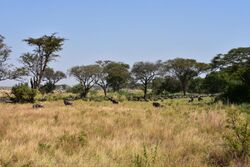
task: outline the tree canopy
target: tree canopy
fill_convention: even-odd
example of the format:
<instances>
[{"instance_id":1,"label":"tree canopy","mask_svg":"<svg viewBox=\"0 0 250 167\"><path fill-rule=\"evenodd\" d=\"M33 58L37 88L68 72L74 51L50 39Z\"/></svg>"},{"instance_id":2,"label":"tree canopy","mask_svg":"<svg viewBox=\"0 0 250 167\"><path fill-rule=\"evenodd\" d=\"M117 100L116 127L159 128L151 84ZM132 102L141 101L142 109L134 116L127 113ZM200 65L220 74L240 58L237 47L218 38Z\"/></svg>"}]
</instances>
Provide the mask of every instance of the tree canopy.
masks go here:
<instances>
[{"instance_id":1,"label":"tree canopy","mask_svg":"<svg viewBox=\"0 0 250 167\"><path fill-rule=\"evenodd\" d=\"M168 71L180 81L181 87L184 95L186 95L187 87L189 82L192 78L196 77L202 72L203 72L208 69L208 65L204 63L198 62L196 60L192 59L176 58L177 59L169 60L166 62L165 63L167 72Z\"/></svg>"},{"instance_id":2,"label":"tree canopy","mask_svg":"<svg viewBox=\"0 0 250 167\"><path fill-rule=\"evenodd\" d=\"M56 34L53 34L49 36L45 35L41 37L37 38L29 38L24 40L28 45L33 46L35 47L32 53L27 53L23 54L20 58L20 62L24 65L24 67L28 73L31 77L30 81L32 88L39 88L44 76L45 71L51 61L55 60L59 55L55 53L61 50L65 39L60 37L57 37Z\"/></svg>"}]
</instances>

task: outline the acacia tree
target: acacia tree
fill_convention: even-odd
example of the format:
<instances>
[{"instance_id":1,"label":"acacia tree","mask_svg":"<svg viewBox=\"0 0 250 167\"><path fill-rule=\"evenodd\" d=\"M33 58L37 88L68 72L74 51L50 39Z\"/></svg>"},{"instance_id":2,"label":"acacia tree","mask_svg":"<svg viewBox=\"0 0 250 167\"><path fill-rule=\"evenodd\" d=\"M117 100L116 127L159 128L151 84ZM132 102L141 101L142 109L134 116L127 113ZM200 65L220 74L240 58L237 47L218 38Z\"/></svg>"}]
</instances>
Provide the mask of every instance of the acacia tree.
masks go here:
<instances>
[{"instance_id":1,"label":"acacia tree","mask_svg":"<svg viewBox=\"0 0 250 167\"><path fill-rule=\"evenodd\" d=\"M225 80L226 86L226 87L223 91L222 98L223 100L236 103L249 102L250 102L250 51L250 47L243 47L239 48L231 49L228 53L224 54L220 54L218 55L213 59L211 64L212 70L216 71L218 74L226 76Z\"/></svg>"},{"instance_id":2,"label":"acacia tree","mask_svg":"<svg viewBox=\"0 0 250 167\"><path fill-rule=\"evenodd\" d=\"M4 43L4 37L0 35L0 81L5 80L10 78L10 74L9 65L7 64L6 63L7 60L11 51L9 47Z\"/></svg>"},{"instance_id":3,"label":"acacia tree","mask_svg":"<svg viewBox=\"0 0 250 167\"><path fill-rule=\"evenodd\" d=\"M4 37L0 35L0 81L6 80L9 79L20 79L21 76L26 74L23 68L12 68L14 67L10 64L6 63L10 55L11 51L11 50L4 42Z\"/></svg>"},{"instance_id":4,"label":"acacia tree","mask_svg":"<svg viewBox=\"0 0 250 167\"><path fill-rule=\"evenodd\" d=\"M97 83L98 79L98 74L99 74L101 70L99 66L100 65L85 65L87 66L82 65L84 66L78 66L72 67L69 71L70 75L76 78L76 80L80 82L80 84L82 87L82 92L80 93L80 97L82 98L86 98L88 93L89 93L90 89Z\"/></svg>"},{"instance_id":5,"label":"acacia tree","mask_svg":"<svg viewBox=\"0 0 250 167\"><path fill-rule=\"evenodd\" d=\"M166 69L166 70L173 74L180 82L182 90L184 95L186 95L186 93L189 81L200 74L206 70L207 70L208 66L207 64L198 62L196 60L192 59L176 58L177 59L169 60L166 63L165 61Z\"/></svg>"},{"instance_id":6,"label":"acacia tree","mask_svg":"<svg viewBox=\"0 0 250 167\"><path fill-rule=\"evenodd\" d=\"M44 75L44 79L45 81L50 83L54 85L57 83L61 80L65 78L66 78L66 74L64 72L60 71L54 71L54 69L52 68L47 68L45 71Z\"/></svg>"},{"instance_id":7,"label":"acacia tree","mask_svg":"<svg viewBox=\"0 0 250 167\"><path fill-rule=\"evenodd\" d=\"M213 59L211 65L213 70L221 69L220 70L231 74L231 78L240 80L244 83L246 84L250 84L250 77L249 73L250 69L250 47L245 47L247 48L238 48L230 50L228 53L224 54L219 54L215 57Z\"/></svg>"},{"instance_id":8,"label":"acacia tree","mask_svg":"<svg viewBox=\"0 0 250 167\"><path fill-rule=\"evenodd\" d=\"M147 62L138 62L134 64L131 71L133 78L134 76L135 81L140 82L142 84L144 93L144 98L146 101L147 97L147 94L148 86L155 77L159 74L159 70L160 64L159 62L155 63Z\"/></svg>"},{"instance_id":9,"label":"acacia tree","mask_svg":"<svg viewBox=\"0 0 250 167\"><path fill-rule=\"evenodd\" d=\"M107 90L109 86L108 79L108 73L107 68L106 68L109 63L111 63L111 61L107 60L105 61L99 61L95 62L97 63L98 66L99 64L100 69L98 75L98 79L96 83L99 86L103 89L104 95L106 98L107 94Z\"/></svg>"},{"instance_id":10,"label":"acacia tree","mask_svg":"<svg viewBox=\"0 0 250 167\"><path fill-rule=\"evenodd\" d=\"M45 71L51 61L54 61L59 55L55 54L59 51L62 50L62 46L64 43L65 38L58 37L54 34L53 34L49 36L45 35L41 37L37 38L29 38L24 40L28 45L32 46L36 47L35 48L32 53L27 53L23 54L20 58L20 61L24 66L28 73L31 77L30 82L32 88L37 89L39 88L43 79Z\"/></svg>"},{"instance_id":11,"label":"acacia tree","mask_svg":"<svg viewBox=\"0 0 250 167\"><path fill-rule=\"evenodd\" d=\"M109 62L105 68L105 70L108 74L107 79L108 84L112 87L113 91L118 91L125 86L127 82L130 77L129 69L129 65L121 62Z\"/></svg>"}]
</instances>

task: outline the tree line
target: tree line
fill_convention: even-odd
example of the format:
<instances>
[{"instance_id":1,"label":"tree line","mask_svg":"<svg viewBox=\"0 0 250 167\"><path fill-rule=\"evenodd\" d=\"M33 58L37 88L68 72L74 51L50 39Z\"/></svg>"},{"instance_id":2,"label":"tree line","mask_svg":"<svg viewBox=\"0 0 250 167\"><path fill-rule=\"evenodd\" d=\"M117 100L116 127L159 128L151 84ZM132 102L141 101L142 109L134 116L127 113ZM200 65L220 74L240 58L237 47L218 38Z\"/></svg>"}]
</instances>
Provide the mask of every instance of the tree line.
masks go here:
<instances>
[{"instance_id":1,"label":"tree line","mask_svg":"<svg viewBox=\"0 0 250 167\"><path fill-rule=\"evenodd\" d=\"M108 60L98 61L93 64L88 65L74 66L68 70L69 76L73 77L77 80L80 87L80 98L86 98L90 90L95 86L99 86L103 90L105 97L110 89L115 92L127 87L132 88L141 88L143 91L143 97L146 101L149 93L148 89L151 88L154 94L159 95L170 93L174 93L182 91L184 96L187 92L198 93L220 94L220 98L227 101L239 103L244 102L250 102L250 47L231 49L227 54L218 54L208 63L199 62L193 59L179 58L164 61L148 62L136 62L130 68L129 64L122 62L117 62ZM23 40L25 43L33 48L33 52L27 52L20 56L19 61L22 67L16 67L7 63L11 50L4 41L4 37L0 35L0 81L8 79L18 80L25 77L30 79L29 84L31 88L47 93L54 90L56 84L62 79L66 78L66 74L60 71L55 71L53 68L49 67L50 63L59 57L58 52L62 50L65 39L54 34L44 36L37 38L28 38ZM200 77L201 74L206 77Z\"/></svg>"}]
</instances>

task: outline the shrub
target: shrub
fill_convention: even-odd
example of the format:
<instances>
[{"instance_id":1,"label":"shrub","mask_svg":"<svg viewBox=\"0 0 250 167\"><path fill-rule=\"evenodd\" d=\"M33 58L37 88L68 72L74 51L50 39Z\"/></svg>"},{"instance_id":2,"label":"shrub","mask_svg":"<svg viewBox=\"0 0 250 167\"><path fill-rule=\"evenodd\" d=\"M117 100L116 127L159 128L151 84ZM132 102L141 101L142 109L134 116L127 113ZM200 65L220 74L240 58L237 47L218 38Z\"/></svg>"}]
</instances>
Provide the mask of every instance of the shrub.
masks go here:
<instances>
[{"instance_id":1,"label":"shrub","mask_svg":"<svg viewBox=\"0 0 250 167\"><path fill-rule=\"evenodd\" d=\"M37 93L37 90L33 89L28 86L28 84L19 84L15 86L14 86L11 91L14 96L15 96L14 99L15 102L22 102L20 103L27 102L34 102L35 97Z\"/></svg>"},{"instance_id":2,"label":"shrub","mask_svg":"<svg viewBox=\"0 0 250 167\"><path fill-rule=\"evenodd\" d=\"M222 95L222 99L223 97L224 101L227 101L231 103L239 103L250 102L250 90L247 86L240 83L232 83L234 82L230 83L225 91Z\"/></svg>"},{"instance_id":3,"label":"shrub","mask_svg":"<svg viewBox=\"0 0 250 167\"><path fill-rule=\"evenodd\" d=\"M243 160L246 160L250 155L250 115L246 113L241 113L240 111L233 109L231 109L228 113L227 125L226 127L228 130L224 136L225 143L227 148L234 158L239 158Z\"/></svg>"},{"instance_id":4,"label":"shrub","mask_svg":"<svg viewBox=\"0 0 250 167\"><path fill-rule=\"evenodd\" d=\"M42 94L46 93L50 93L54 90L55 90L56 87L53 83L49 82L44 85L39 89L41 93L44 93Z\"/></svg>"},{"instance_id":5,"label":"shrub","mask_svg":"<svg viewBox=\"0 0 250 167\"><path fill-rule=\"evenodd\" d=\"M67 92L74 93L75 94L79 94L83 92L83 88L81 84L76 84L78 85L75 85L68 90Z\"/></svg>"}]
</instances>

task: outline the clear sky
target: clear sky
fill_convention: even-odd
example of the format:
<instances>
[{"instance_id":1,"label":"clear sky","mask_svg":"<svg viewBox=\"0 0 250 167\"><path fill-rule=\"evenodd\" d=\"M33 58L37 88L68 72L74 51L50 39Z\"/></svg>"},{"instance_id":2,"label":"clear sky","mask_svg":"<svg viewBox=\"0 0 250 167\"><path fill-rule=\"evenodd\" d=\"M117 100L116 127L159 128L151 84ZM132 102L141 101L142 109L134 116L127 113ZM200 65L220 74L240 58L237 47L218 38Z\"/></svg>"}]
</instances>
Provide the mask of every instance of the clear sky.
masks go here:
<instances>
[{"instance_id":1,"label":"clear sky","mask_svg":"<svg viewBox=\"0 0 250 167\"><path fill-rule=\"evenodd\" d=\"M91 64L98 60L108 60L123 61L131 65L137 61L148 61L165 60L177 57L184 57L193 58L205 62L209 62L216 54L227 52L230 48L250 46L250 0L0 0L0 13L1 19L0 32L6 39L7 44L12 47L11 62L18 65L17 60L21 54L31 49L22 40L28 37L37 37L55 32L59 35L68 39L65 43L63 51L59 52L61 56L57 62L51 64L55 69L65 71L75 65ZM0 85L5 85L14 84L11 81L3 81ZM72 84L73 80L68 79L62 82Z\"/></svg>"}]
</instances>

